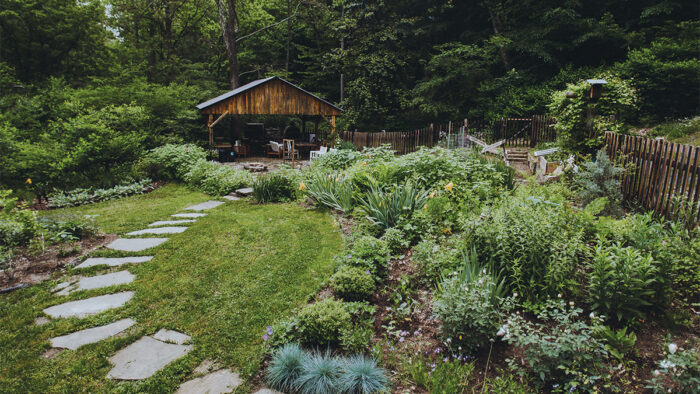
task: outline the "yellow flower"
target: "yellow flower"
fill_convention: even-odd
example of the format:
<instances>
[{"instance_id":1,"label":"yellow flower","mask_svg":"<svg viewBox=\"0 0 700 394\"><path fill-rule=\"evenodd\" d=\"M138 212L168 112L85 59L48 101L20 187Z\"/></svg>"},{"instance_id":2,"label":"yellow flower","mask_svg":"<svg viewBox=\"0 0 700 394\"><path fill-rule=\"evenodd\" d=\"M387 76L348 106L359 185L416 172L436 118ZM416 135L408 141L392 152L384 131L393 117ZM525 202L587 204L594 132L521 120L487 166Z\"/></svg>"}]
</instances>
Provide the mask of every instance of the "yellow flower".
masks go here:
<instances>
[{"instance_id":1,"label":"yellow flower","mask_svg":"<svg viewBox=\"0 0 700 394\"><path fill-rule=\"evenodd\" d=\"M436 193L435 191L434 191L430 193L429 198L431 199L435 197Z\"/></svg>"},{"instance_id":2,"label":"yellow flower","mask_svg":"<svg viewBox=\"0 0 700 394\"><path fill-rule=\"evenodd\" d=\"M426 210L428 209L428 205L426 204L425 204L423 209Z\"/></svg>"},{"instance_id":3,"label":"yellow flower","mask_svg":"<svg viewBox=\"0 0 700 394\"><path fill-rule=\"evenodd\" d=\"M27 178L26 183L28 184L32 184L31 178Z\"/></svg>"},{"instance_id":4,"label":"yellow flower","mask_svg":"<svg viewBox=\"0 0 700 394\"><path fill-rule=\"evenodd\" d=\"M306 186L302 181L299 186L299 189L300 191L305 189L306 187Z\"/></svg>"},{"instance_id":5,"label":"yellow flower","mask_svg":"<svg viewBox=\"0 0 700 394\"><path fill-rule=\"evenodd\" d=\"M448 228L446 228L442 231L446 234L452 234L450 229Z\"/></svg>"},{"instance_id":6,"label":"yellow flower","mask_svg":"<svg viewBox=\"0 0 700 394\"><path fill-rule=\"evenodd\" d=\"M460 335L459 338L459 340L462 340L462 335Z\"/></svg>"},{"instance_id":7,"label":"yellow flower","mask_svg":"<svg viewBox=\"0 0 700 394\"><path fill-rule=\"evenodd\" d=\"M445 187L445 189L451 192L454 186L453 182L449 182Z\"/></svg>"},{"instance_id":8,"label":"yellow flower","mask_svg":"<svg viewBox=\"0 0 700 394\"><path fill-rule=\"evenodd\" d=\"M381 201L380 203L379 201L378 207L381 207L382 205Z\"/></svg>"}]
</instances>

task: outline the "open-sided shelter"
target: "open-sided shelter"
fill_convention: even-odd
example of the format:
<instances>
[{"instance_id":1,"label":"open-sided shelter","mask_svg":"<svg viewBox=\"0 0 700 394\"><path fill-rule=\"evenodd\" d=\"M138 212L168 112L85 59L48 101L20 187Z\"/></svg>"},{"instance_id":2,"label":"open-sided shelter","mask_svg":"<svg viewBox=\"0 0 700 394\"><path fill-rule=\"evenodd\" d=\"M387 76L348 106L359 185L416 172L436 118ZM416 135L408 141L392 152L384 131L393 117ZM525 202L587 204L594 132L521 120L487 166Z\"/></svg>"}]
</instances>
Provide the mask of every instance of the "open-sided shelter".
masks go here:
<instances>
[{"instance_id":1,"label":"open-sided shelter","mask_svg":"<svg viewBox=\"0 0 700 394\"><path fill-rule=\"evenodd\" d=\"M335 117L342 114L342 110L338 107L323 99L279 77L273 77L256 80L198 105L197 106L201 113L208 115L209 141L210 146L214 146L213 128L219 121L227 115L295 115L313 117L326 120L332 126L331 135L335 136ZM219 116L214 120L215 115Z\"/></svg>"}]
</instances>

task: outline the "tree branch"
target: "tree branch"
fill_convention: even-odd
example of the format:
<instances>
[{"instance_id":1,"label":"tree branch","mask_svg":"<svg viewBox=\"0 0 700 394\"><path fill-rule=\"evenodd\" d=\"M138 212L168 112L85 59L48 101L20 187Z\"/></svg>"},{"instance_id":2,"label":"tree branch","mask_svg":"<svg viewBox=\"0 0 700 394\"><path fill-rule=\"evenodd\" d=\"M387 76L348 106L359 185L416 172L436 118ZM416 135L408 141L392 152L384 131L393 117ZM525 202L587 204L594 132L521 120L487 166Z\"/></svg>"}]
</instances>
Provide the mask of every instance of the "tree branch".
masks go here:
<instances>
[{"instance_id":1,"label":"tree branch","mask_svg":"<svg viewBox=\"0 0 700 394\"><path fill-rule=\"evenodd\" d=\"M244 39L252 36L258 33L283 23L288 20L295 17L297 14L298 9L301 3L302 2L299 2L296 7L294 13L288 17L281 20L275 23L266 26L246 35L240 37L236 39L236 43Z\"/></svg>"}]
</instances>

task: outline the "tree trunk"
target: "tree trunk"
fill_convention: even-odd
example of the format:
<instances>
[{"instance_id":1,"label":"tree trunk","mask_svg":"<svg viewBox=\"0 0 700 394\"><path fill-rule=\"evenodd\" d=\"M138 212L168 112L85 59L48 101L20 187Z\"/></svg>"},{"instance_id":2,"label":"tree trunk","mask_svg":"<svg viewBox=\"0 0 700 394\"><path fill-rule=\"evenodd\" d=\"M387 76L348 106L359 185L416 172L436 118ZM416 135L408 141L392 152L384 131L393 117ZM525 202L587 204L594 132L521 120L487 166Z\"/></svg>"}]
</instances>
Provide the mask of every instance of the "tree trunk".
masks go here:
<instances>
[{"instance_id":1,"label":"tree trunk","mask_svg":"<svg viewBox=\"0 0 700 394\"><path fill-rule=\"evenodd\" d=\"M223 39L225 44L229 63L230 79L231 88L234 89L240 86L238 65L237 52L237 45L236 40L238 31L237 27L236 0L216 0ZM225 5L222 1L226 1Z\"/></svg>"},{"instance_id":2,"label":"tree trunk","mask_svg":"<svg viewBox=\"0 0 700 394\"><path fill-rule=\"evenodd\" d=\"M502 21L498 12L493 5L487 3L487 7L489 12L493 30L495 35L499 35L502 27ZM499 52L506 71L512 69L511 64L509 56L507 50L503 47L499 47Z\"/></svg>"}]
</instances>

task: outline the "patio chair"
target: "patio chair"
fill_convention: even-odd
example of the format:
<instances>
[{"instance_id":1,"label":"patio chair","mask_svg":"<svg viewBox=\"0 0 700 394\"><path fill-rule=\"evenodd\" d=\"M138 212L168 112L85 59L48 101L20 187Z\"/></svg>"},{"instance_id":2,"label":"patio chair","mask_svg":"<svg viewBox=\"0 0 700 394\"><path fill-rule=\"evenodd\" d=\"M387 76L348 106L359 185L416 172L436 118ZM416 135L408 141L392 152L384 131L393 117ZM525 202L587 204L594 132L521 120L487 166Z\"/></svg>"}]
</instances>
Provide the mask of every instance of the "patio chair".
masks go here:
<instances>
[{"instance_id":1,"label":"patio chair","mask_svg":"<svg viewBox=\"0 0 700 394\"><path fill-rule=\"evenodd\" d=\"M269 142L266 146L266 153L268 157L275 157L282 158L282 145L274 141L269 141Z\"/></svg>"},{"instance_id":2,"label":"patio chair","mask_svg":"<svg viewBox=\"0 0 700 394\"><path fill-rule=\"evenodd\" d=\"M299 151L295 149L295 141L291 139L284 139L283 142L283 160L290 160L299 159Z\"/></svg>"},{"instance_id":3,"label":"patio chair","mask_svg":"<svg viewBox=\"0 0 700 394\"><path fill-rule=\"evenodd\" d=\"M310 151L310 160L314 161L313 160L318 158L324 154L328 152L328 148L322 145L318 151Z\"/></svg>"}]
</instances>

